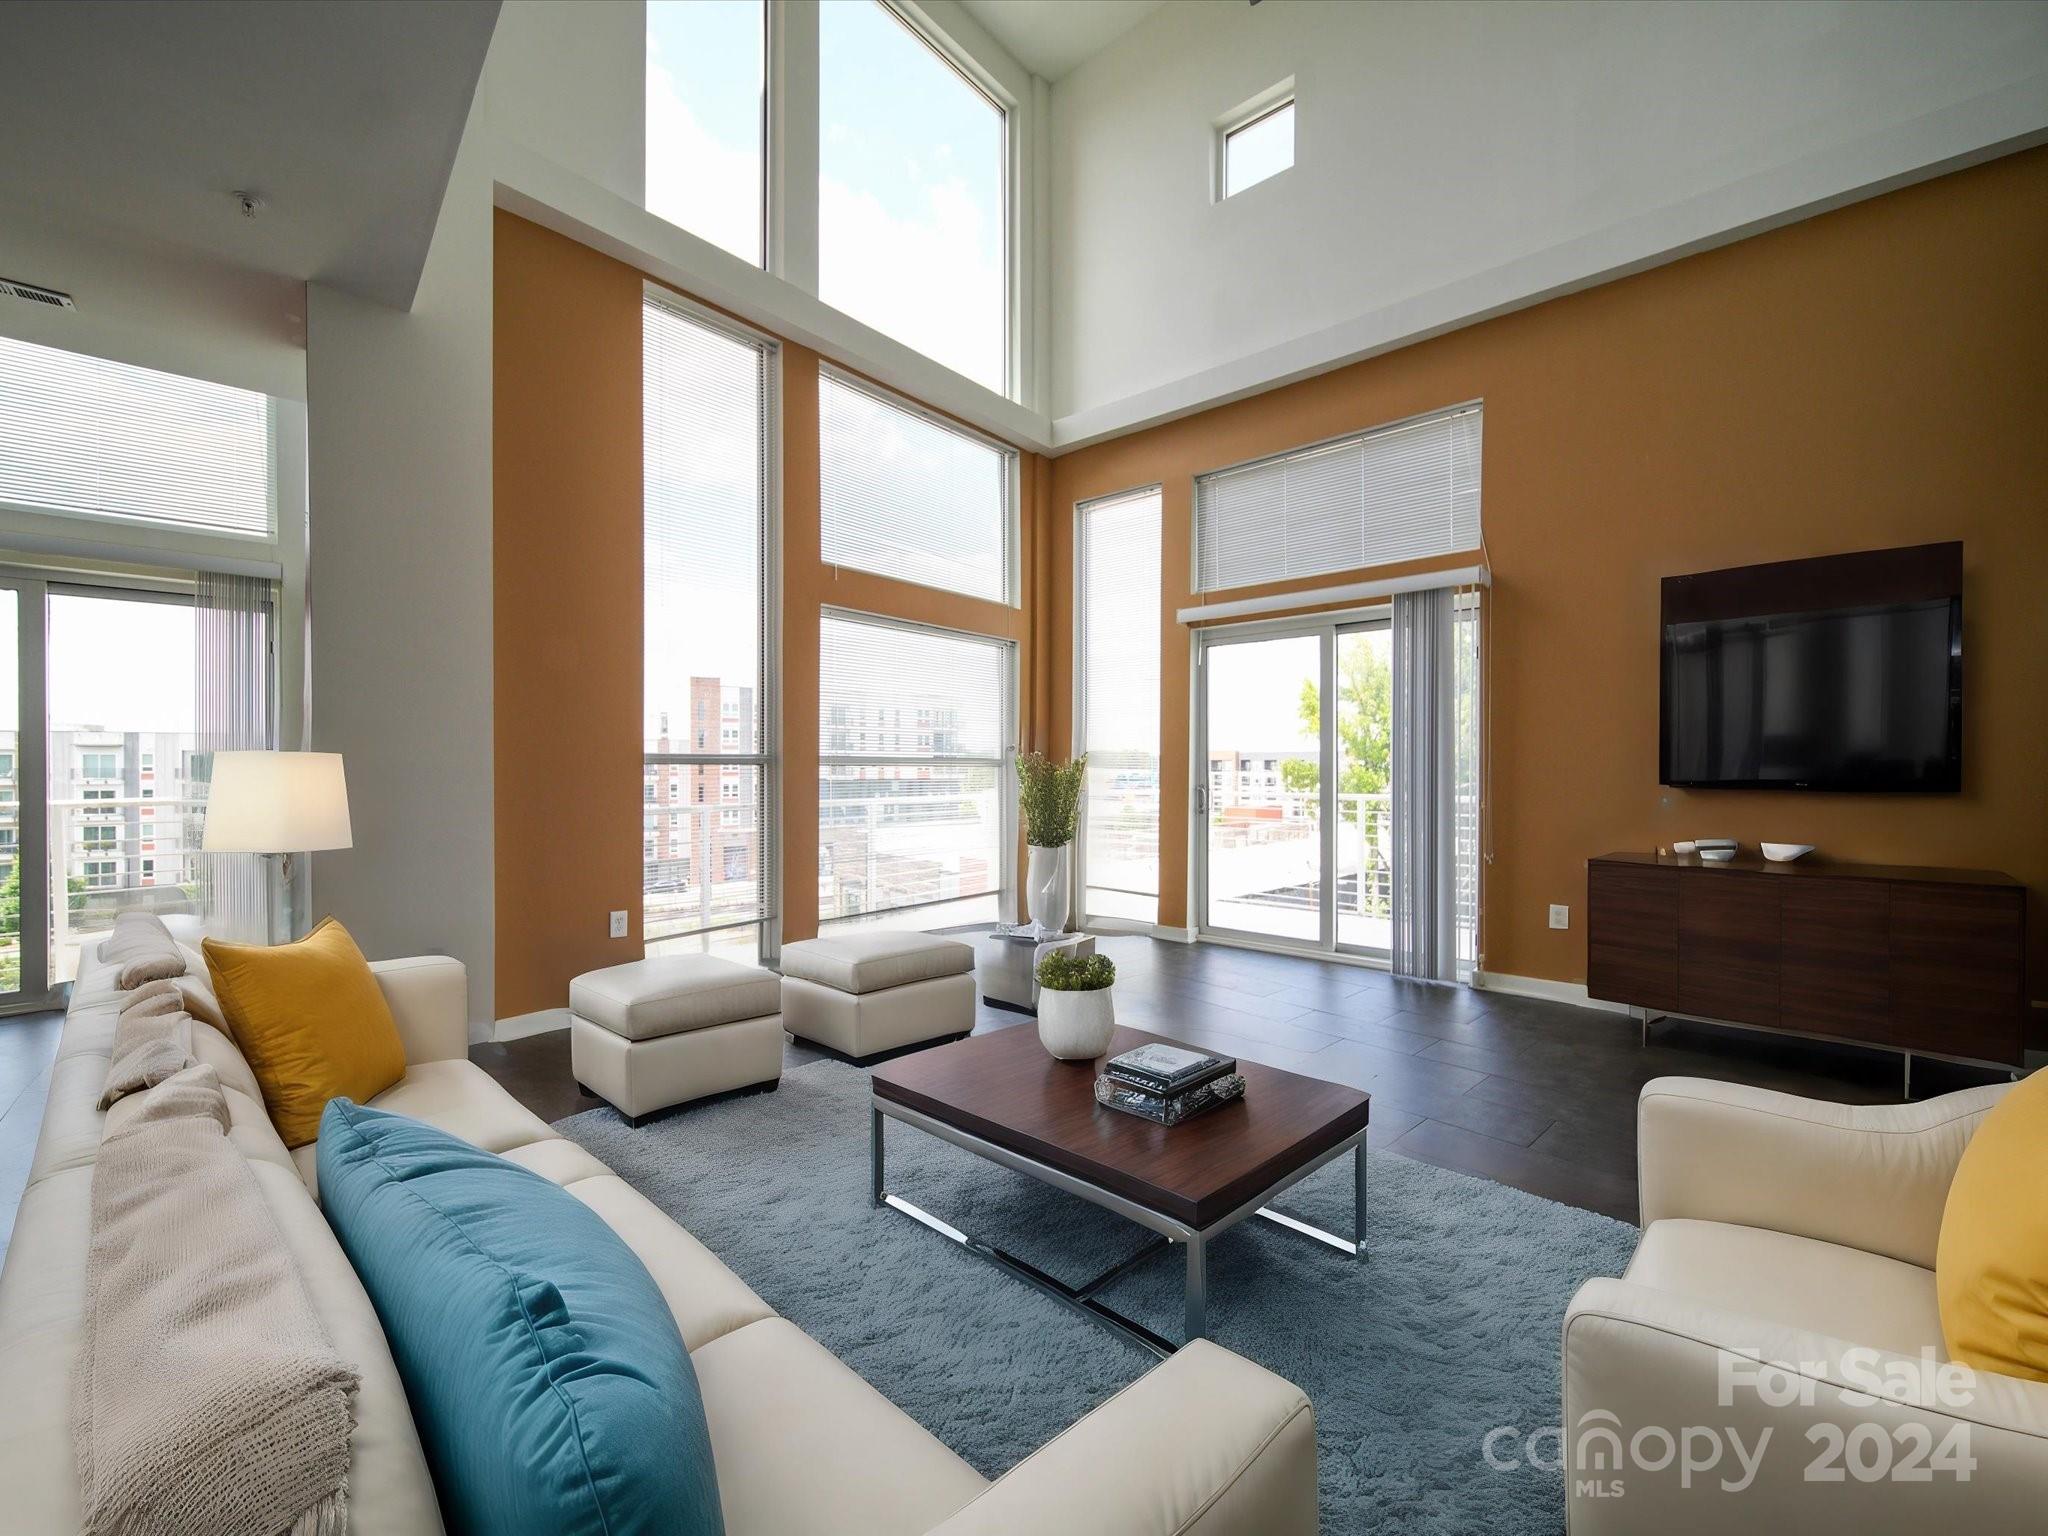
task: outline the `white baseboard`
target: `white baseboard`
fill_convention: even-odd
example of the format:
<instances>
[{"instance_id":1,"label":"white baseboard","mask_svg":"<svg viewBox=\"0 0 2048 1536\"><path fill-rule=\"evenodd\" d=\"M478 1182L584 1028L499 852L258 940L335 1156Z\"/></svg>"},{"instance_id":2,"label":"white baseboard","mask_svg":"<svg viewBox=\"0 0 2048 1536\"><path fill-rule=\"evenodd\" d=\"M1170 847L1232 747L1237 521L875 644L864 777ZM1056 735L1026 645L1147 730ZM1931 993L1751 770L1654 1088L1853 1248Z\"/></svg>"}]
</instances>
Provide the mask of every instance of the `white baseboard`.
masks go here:
<instances>
[{"instance_id":1,"label":"white baseboard","mask_svg":"<svg viewBox=\"0 0 2048 1536\"><path fill-rule=\"evenodd\" d=\"M1477 989L1572 1004L1583 1007L1624 1014L1632 1012L1628 1005L1590 997L1585 984L1558 981L1545 978L1481 971L1474 974L1473 984Z\"/></svg>"},{"instance_id":2,"label":"white baseboard","mask_svg":"<svg viewBox=\"0 0 2048 1536\"><path fill-rule=\"evenodd\" d=\"M497 1021L491 1037L496 1042L507 1042L567 1028L571 1017L568 1008L552 1008L529 1013Z\"/></svg>"}]
</instances>

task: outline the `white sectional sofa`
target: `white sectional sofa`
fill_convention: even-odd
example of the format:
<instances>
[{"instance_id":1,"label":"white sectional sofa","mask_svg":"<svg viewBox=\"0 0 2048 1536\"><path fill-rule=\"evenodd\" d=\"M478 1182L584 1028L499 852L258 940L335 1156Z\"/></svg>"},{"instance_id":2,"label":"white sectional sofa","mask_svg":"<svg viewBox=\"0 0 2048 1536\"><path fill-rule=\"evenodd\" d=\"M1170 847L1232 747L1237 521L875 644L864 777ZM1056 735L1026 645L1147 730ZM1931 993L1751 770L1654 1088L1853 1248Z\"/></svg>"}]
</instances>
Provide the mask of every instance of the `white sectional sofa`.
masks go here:
<instances>
[{"instance_id":1,"label":"white sectional sofa","mask_svg":"<svg viewBox=\"0 0 2048 1536\"><path fill-rule=\"evenodd\" d=\"M778 1315L698 1241L580 1147L556 1134L467 1059L466 976L459 962L431 956L375 965L405 1043L407 1075L373 1104L433 1123L556 1181L596 1211L644 1261L674 1312L701 1384L730 1536L1060 1532L1064 1536L1306 1536L1317 1528L1315 1426L1310 1404L1295 1386L1214 1344L1193 1343L991 1484L814 1340ZM8 1532L68 1534L80 1528L69 1405L84 1296L90 1189L104 1116L94 1107L105 1078L119 998L110 968L88 953L63 1031L39 1145L0 1279L0 1477ZM336 1345L361 1371L349 1482L352 1530L378 1536L441 1532L441 1513L399 1378L371 1304L316 1205L313 1146L288 1152L272 1127L249 1069L226 1034L197 1024L194 1053L218 1069L231 1108L232 1138L247 1154Z\"/></svg>"}]
</instances>

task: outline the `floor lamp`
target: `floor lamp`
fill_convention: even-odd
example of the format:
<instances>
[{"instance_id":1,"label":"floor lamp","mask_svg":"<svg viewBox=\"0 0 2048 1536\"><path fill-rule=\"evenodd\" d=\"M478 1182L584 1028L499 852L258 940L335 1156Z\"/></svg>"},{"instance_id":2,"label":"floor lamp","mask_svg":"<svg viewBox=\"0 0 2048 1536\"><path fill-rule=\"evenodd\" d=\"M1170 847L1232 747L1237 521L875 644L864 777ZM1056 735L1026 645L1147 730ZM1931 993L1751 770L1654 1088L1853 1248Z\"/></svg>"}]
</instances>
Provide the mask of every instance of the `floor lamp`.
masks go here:
<instances>
[{"instance_id":1,"label":"floor lamp","mask_svg":"<svg viewBox=\"0 0 2048 1536\"><path fill-rule=\"evenodd\" d=\"M268 942L278 942L280 925L287 940L297 937L289 910L293 856L303 852L351 848L352 836L342 756L335 753L264 751L222 751L214 754L202 844L207 853L252 853L266 856L266 925ZM282 926L277 919L278 901L269 888L269 860L279 865L286 912Z\"/></svg>"}]
</instances>

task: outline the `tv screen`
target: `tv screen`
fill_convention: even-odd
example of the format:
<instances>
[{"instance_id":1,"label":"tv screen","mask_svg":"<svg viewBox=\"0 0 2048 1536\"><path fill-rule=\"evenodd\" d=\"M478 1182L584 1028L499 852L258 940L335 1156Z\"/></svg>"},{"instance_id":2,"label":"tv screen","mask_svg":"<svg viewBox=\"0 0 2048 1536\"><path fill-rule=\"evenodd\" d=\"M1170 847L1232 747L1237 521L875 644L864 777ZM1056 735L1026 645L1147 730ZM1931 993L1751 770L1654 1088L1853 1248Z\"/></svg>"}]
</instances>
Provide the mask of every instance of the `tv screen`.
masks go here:
<instances>
[{"instance_id":1,"label":"tv screen","mask_svg":"<svg viewBox=\"0 0 2048 1536\"><path fill-rule=\"evenodd\" d=\"M1661 780L1671 786L1887 792L1956 792L1961 776L1961 545L1941 544L1733 569L1665 579L1663 595Z\"/></svg>"}]
</instances>

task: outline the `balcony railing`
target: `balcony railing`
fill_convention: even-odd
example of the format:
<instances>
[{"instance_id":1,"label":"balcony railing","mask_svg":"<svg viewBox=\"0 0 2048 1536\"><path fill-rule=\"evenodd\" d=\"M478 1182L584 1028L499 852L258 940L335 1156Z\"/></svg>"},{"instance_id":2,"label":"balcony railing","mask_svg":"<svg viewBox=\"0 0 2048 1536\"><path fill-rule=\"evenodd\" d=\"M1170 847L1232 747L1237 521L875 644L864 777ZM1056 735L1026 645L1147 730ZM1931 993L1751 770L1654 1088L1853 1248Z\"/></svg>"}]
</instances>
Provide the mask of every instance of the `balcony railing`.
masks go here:
<instances>
[{"instance_id":1,"label":"balcony railing","mask_svg":"<svg viewBox=\"0 0 2048 1536\"><path fill-rule=\"evenodd\" d=\"M1002 802L995 787L963 788L934 783L907 794L844 793L871 787L888 787L890 781L833 779L825 782L834 793L821 798L819 816L819 917L827 921L872 912L932 907L994 896L1000 890L1003 863L1001 846ZM964 921L995 915L977 911Z\"/></svg>"},{"instance_id":2,"label":"balcony railing","mask_svg":"<svg viewBox=\"0 0 2048 1536\"><path fill-rule=\"evenodd\" d=\"M1308 941L1317 939L1321 848L1319 797L1313 793L1281 793L1262 803L1215 806L1209 823L1209 921L1217 926ZM1390 793L1337 795L1335 902L1339 943L1381 952L1391 947L1393 824ZM1469 963L1477 918L1477 797L1466 792L1458 796L1453 825L1456 877L1454 900L1461 956Z\"/></svg>"},{"instance_id":3,"label":"balcony railing","mask_svg":"<svg viewBox=\"0 0 2048 1536\"><path fill-rule=\"evenodd\" d=\"M162 914L200 912L203 869L200 847L204 801L199 798L122 797L48 801L54 880L50 897L51 983L75 979L82 944L109 931L118 912L137 908ZM19 961L17 949L0 954L0 967Z\"/></svg>"},{"instance_id":4,"label":"balcony railing","mask_svg":"<svg viewBox=\"0 0 2048 1536\"><path fill-rule=\"evenodd\" d=\"M722 931L758 923L762 915L761 817L758 802L720 801L716 803L646 803L643 818L643 935L650 948L707 931Z\"/></svg>"}]
</instances>

